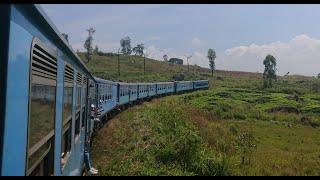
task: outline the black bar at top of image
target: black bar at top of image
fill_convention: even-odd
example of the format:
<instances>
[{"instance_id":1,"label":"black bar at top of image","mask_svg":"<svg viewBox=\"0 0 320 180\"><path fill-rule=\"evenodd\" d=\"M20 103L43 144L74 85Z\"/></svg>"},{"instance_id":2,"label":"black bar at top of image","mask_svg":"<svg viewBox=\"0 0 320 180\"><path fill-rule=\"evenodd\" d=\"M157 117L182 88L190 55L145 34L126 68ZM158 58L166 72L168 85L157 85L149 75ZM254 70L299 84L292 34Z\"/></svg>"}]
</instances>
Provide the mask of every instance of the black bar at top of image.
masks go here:
<instances>
[{"instance_id":1,"label":"black bar at top of image","mask_svg":"<svg viewBox=\"0 0 320 180\"><path fill-rule=\"evenodd\" d=\"M72 0L2 0L1 3L27 4L33 3L34 4L319 4L320 2L320 1L310 0L290 0L292 1L286 0L76 0L78 1Z\"/></svg>"}]
</instances>

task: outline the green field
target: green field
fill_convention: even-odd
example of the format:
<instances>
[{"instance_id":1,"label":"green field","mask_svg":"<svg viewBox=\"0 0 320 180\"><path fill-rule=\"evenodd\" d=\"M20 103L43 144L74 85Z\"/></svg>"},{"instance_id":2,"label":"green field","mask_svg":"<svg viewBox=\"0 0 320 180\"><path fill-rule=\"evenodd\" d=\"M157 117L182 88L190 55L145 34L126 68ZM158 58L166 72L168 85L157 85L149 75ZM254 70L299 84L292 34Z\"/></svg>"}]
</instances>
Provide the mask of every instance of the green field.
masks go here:
<instances>
[{"instance_id":1,"label":"green field","mask_svg":"<svg viewBox=\"0 0 320 180\"><path fill-rule=\"evenodd\" d=\"M209 70L192 66L188 74L186 66L173 66L167 63L155 61L148 61L150 67L144 75L141 71L142 59L135 56L136 62L132 64L131 60L123 60L123 72L120 78L117 77L116 58L96 57L88 65L95 75L105 78L132 82L137 81L155 81L159 78L164 81L171 80L176 73L186 74L185 79L210 79L210 89L157 99L129 108L111 120L99 131L94 139L93 156L95 166L99 169L100 175L320 175L320 80L312 77L295 76L279 77L273 88L262 89L262 74L253 73L217 71L212 78Z\"/></svg>"}]
</instances>

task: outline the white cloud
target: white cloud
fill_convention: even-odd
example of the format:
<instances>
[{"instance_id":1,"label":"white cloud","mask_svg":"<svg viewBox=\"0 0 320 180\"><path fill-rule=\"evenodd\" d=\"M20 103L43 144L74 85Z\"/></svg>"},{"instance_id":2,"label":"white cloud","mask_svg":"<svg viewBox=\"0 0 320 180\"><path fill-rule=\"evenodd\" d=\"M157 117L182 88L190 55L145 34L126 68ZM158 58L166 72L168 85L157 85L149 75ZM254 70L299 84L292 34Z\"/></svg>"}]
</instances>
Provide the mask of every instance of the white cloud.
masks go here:
<instances>
[{"instance_id":1,"label":"white cloud","mask_svg":"<svg viewBox=\"0 0 320 180\"><path fill-rule=\"evenodd\" d=\"M101 42L98 41L98 42L93 43L93 47L95 47L97 45L100 50L106 52L116 52L120 46L120 43L118 42L105 43ZM77 50L78 49L79 51L83 51L85 50L83 46L84 46L84 43L82 42L78 43L76 43L72 44L73 49Z\"/></svg>"},{"instance_id":2,"label":"white cloud","mask_svg":"<svg viewBox=\"0 0 320 180\"><path fill-rule=\"evenodd\" d=\"M204 45L204 41L203 43L199 38L195 37L194 37L191 42L193 46L198 47L200 47Z\"/></svg>"},{"instance_id":3,"label":"white cloud","mask_svg":"<svg viewBox=\"0 0 320 180\"><path fill-rule=\"evenodd\" d=\"M148 46L146 49L146 51L148 55L148 57L158 60L163 61L163 55L166 54L167 54L169 58L179 58L184 60L184 64L187 64L186 59L186 57L184 53L174 51L174 49L172 48L165 49L161 49L153 45L152 46ZM190 55L192 55L192 56L189 60L189 64L192 65L197 64L198 66L207 67L208 67L208 62L205 54L197 51L196 51Z\"/></svg>"},{"instance_id":4,"label":"white cloud","mask_svg":"<svg viewBox=\"0 0 320 180\"><path fill-rule=\"evenodd\" d=\"M192 58L191 58L189 63L193 65L195 64L199 66L206 67L208 67L208 62L207 58L205 54L197 51L196 50L193 54Z\"/></svg>"},{"instance_id":5,"label":"white cloud","mask_svg":"<svg viewBox=\"0 0 320 180\"><path fill-rule=\"evenodd\" d=\"M217 68L222 69L235 70L257 72L255 71L263 72L263 68L262 62L268 53L272 55L277 59L277 65L278 73L282 75L288 72L291 74L314 75L320 71L320 39L312 38L305 34L303 34L295 37L287 42L282 42L278 41L269 44L261 45L252 44L247 46L240 46L228 49L219 55L218 53L217 61L221 66Z\"/></svg>"},{"instance_id":6,"label":"white cloud","mask_svg":"<svg viewBox=\"0 0 320 180\"><path fill-rule=\"evenodd\" d=\"M153 45L146 47L146 52L148 55L148 57L158 60L163 61L163 55L166 54L167 54L169 58L175 57L178 58L183 58L183 55L179 54L181 53L174 52L172 48L162 49Z\"/></svg>"}]
</instances>

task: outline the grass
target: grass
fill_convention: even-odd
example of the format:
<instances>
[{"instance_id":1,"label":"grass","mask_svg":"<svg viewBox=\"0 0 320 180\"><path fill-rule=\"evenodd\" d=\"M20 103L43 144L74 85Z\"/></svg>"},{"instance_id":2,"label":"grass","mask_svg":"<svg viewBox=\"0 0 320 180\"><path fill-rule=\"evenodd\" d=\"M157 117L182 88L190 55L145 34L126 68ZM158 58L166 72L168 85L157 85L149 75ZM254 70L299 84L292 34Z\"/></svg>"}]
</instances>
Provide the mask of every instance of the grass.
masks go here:
<instances>
[{"instance_id":1,"label":"grass","mask_svg":"<svg viewBox=\"0 0 320 180\"><path fill-rule=\"evenodd\" d=\"M156 99L128 109L109 121L97 134L94 140L93 155L94 165L98 167L100 175L320 175L320 79L295 75L279 78L272 88L264 89L262 85L262 75L258 73L235 72L229 71L217 71L212 78L209 69L192 66L189 73L186 66L171 65L167 63L149 60L145 74L143 74L143 59L139 57L123 57L121 77L117 77L117 57L103 57L95 56L91 62L87 64L94 74L103 78L130 82L143 81L172 81L177 74L184 74L184 80L201 79L210 79L210 89L202 91Z\"/></svg>"}]
</instances>

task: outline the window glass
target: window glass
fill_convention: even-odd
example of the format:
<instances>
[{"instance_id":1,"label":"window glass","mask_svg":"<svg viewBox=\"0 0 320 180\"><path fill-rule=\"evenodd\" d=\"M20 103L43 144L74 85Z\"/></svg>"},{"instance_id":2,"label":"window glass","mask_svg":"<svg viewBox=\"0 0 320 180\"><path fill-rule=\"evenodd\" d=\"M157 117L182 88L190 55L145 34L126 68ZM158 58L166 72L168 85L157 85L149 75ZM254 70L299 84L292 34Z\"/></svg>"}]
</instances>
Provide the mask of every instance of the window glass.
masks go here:
<instances>
[{"instance_id":1,"label":"window glass","mask_svg":"<svg viewBox=\"0 0 320 180\"><path fill-rule=\"evenodd\" d=\"M50 149L54 133L55 115L56 91L57 67L57 62L55 53L44 46L39 44L34 44L32 51L32 60L30 88L30 103L28 139L27 169L30 170L34 169L42 160L46 155Z\"/></svg>"},{"instance_id":2,"label":"window glass","mask_svg":"<svg viewBox=\"0 0 320 180\"><path fill-rule=\"evenodd\" d=\"M75 121L76 119L75 124L75 134L76 136L79 135L80 131L80 119L81 103L81 97L82 81L82 75L79 73L77 73L76 91L77 98L76 101L76 114Z\"/></svg>"},{"instance_id":3,"label":"window glass","mask_svg":"<svg viewBox=\"0 0 320 180\"><path fill-rule=\"evenodd\" d=\"M72 124L72 110L73 90L73 80L74 72L71 66L67 65L65 65L64 79L64 83L63 104L63 113L62 134L61 155L61 165L62 169L63 169L69 156L71 149L71 144Z\"/></svg>"},{"instance_id":4,"label":"window glass","mask_svg":"<svg viewBox=\"0 0 320 180\"><path fill-rule=\"evenodd\" d=\"M85 127L87 117L86 116L86 110L87 94L87 78L85 77L83 77L83 89L82 104L82 121L81 126L82 128Z\"/></svg>"}]
</instances>

